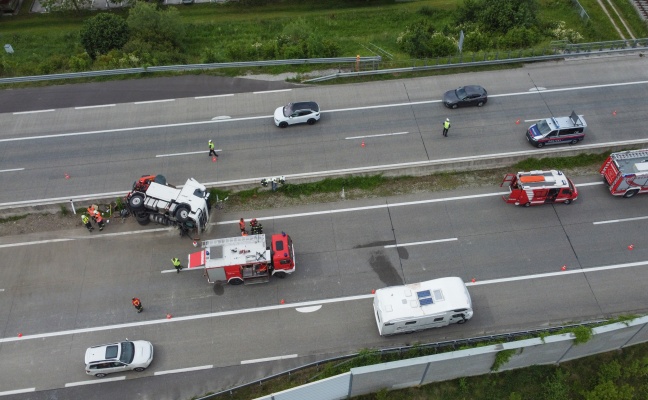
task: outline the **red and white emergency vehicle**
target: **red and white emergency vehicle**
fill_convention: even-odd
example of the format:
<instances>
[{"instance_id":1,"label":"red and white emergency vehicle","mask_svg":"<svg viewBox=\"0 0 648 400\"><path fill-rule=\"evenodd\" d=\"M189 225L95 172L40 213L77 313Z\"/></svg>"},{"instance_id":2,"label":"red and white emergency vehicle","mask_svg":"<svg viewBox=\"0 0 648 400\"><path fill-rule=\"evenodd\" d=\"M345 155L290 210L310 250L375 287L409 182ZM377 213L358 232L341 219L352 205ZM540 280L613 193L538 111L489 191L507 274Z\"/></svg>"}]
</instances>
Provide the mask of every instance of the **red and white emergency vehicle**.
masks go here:
<instances>
[{"instance_id":1,"label":"red and white emergency vehicle","mask_svg":"<svg viewBox=\"0 0 648 400\"><path fill-rule=\"evenodd\" d=\"M188 262L189 269L204 267L204 274L209 283L228 283L234 285L261 283L268 282L271 276L283 278L295 271L295 258L293 242L289 235L282 232L281 234L273 234L270 238L271 244L267 247L266 240L266 235L262 234L207 240L202 242L201 246L203 250L190 254Z\"/></svg>"},{"instance_id":2,"label":"red and white emergency vehicle","mask_svg":"<svg viewBox=\"0 0 648 400\"><path fill-rule=\"evenodd\" d=\"M606 160L600 169L600 172L611 193L616 196L622 196L626 198L630 198L639 193L644 193L648 192L648 149L642 149L612 153Z\"/></svg>"},{"instance_id":3,"label":"red and white emergency vehicle","mask_svg":"<svg viewBox=\"0 0 648 400\"><path fill-rule=\"evenodd\" d=\"M564 175L561 171L555 170L522 172L515 174L507 174L500 186L504 186L504 183L509 182L510 194L502 198L508 203L527 206L554 203L561 203L568 204L577 199L578 195L577 189L571 180Z\"/></svg>"}]
</instances>

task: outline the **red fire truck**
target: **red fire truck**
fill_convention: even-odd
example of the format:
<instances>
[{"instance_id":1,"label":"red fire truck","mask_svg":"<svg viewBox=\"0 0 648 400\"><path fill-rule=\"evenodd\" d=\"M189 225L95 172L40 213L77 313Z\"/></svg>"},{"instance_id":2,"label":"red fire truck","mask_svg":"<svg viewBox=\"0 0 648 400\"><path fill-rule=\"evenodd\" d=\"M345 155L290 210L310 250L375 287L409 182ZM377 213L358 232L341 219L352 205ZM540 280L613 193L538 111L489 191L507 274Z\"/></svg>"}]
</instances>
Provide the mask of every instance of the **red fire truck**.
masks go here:
<instances>
[{"instance_id":1,"label":"red fire truck","mask_svg":"<svg viewBox=\"0 0 648 400\"><path fill-rule=\"evenodd\" d=\"M642 149L612 153L606 160L600 169L600 172L611 193L616 196L622 196L626 198L630 198L639 193L644 193L648 192L648 149Z\"/></svg>"},{"instance_id":2,"label":"red fire truck","mask_svg":"<svg viewBox=\"0 0 648 400\"><path fill-rule=\"evenodd\" d=\"M190 254L188 263L189 269L204 267L204 275L210 283L228 283L234 285L261 283L268 282L271 276L283 278L295 271L295 258L293 242L289 235L283 232L279 234L274 234L270 236L271 246L266 245L266 235L262 234L207 240L200 243L203 250Z\"/></svg>"},{"instance_id":3,"label":"red fire truck","mask_svg":"<svg viewBox=\"0 0 648 400\"><path fill-rule=\"evenodd\" d=\"M507 174L500 186L507 182L509 183L510 194L502 198L508 203L527 206L554 203L561 203L568 204L577 199L578 195L577 189L571 180L564 175L561 171L553 170L541 171L519 172L516 174Z\"/></svg>"}]
</instances>

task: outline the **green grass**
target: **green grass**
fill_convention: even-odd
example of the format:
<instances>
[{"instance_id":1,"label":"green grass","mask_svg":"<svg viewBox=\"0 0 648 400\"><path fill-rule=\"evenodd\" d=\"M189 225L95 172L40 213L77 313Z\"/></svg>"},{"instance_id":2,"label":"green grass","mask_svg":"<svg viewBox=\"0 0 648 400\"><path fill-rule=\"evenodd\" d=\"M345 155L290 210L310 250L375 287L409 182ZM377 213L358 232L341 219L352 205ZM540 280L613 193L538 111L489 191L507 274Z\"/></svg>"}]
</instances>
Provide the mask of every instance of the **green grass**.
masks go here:
<instances>
[{"instance_id":1,"label":"green grass","mask_svg":"<svg viewBox=\"0 0 648 400\"><path fill-rule=\"evenodd\" d=\"M563 157L531 158L517 163L513 166L516 171L526 171L546 169L556 169L561 170L565 169L592 166L593 168L593 173L598 173L598 168L594 169L594 167L600 167L607 157L608 157L609 153L602 153L598 154L585 154L569 157Z\"/></svg>"},{"instance_id":2,"label":"green grass","mask_svg":"<svg viewBox=\"0 0 648 400\"><path fill-rule=\"evenodd\" d=\"M3 218L0 218L0 224L12 222L20 220L25 218L29 216L29 214L25 214L23 215L19 215L11 216Z\"/></svg>"}]
</instances>

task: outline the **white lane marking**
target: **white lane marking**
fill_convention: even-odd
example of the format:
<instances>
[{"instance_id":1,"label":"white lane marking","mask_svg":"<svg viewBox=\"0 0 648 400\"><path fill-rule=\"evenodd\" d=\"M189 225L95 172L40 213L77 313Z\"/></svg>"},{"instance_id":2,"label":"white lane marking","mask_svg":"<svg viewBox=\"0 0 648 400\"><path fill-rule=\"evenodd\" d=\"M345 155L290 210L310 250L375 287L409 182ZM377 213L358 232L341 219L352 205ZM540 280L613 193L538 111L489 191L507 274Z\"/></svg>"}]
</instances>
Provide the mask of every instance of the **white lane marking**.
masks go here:
<instances>
[{"instance_id":1,"label":"white lane marking","mask_svg":"<svg viewBox=\"0 0 648 400\"><path fill-rule=\"evenodd\" d=\"M250 364L264 362L280 360L287 359L297 358L299 356L296 354L293 354L289 355L272 357L257 359L249 360L245 360L241 361L242 365L246 364Z\"/></svg>"},{"instance_id":2,"label":"white lane marking","mask_svg":"<svg viewBox=\"0 0 648 400\"><path fill-rule=\"evenodd\" d=\"M4 289L0 289L0 292L4 292L6 290Z\"/></svg>"},{"instance_id":3,"label":"white lane marking","mask_svg":"<svg viewBox=\"0 0 648 400\"><path fill-rule=\"evenodd\" d=\"M187 372L202 370L208 369L212 369L214 365L204 365L206 366L201 366L185 368L177 369L173 370L159 371L154 373L154 375L162 375Z\"/></svg>"},{"instance_id":4,"label":"white lane marking","mask_svg":"<svg viewBox=\"0 0 648 400\"><path fill-rule=\"evenodd\" d=\"M309 313L314 312L320 310L322 306L321 305L317 305L317 306L304 307L296 308L296 311L303 313Z\"/></svg>"},{"instance_id":5,"label":"white lane marking","mask_svg":"<svg viewBox=\"0 0 648 400\"><path fill-rule=\"evenodd\" d=\"M0 343L4 343L69 335L146 326L211 318L271 311L290 308L300 308L320 305L362 300L373 298L374 294L366 294L336 298L308 301L298 303L286 304L210 313L193 315L136 322L77 329L36 334L19 337L8 337L0 339ZM610 270L628 268L648 266L648 261L636 262L555 272L551 273L528 275L472 282L467 282L466 286L475 286L499 283L504 283L573 274L582 274Z\"/></svg>"},{"instance_id":6,"label":"white lane marking","mask_svg":"<svg viewBox=\"0 0 648 400\"><path fill-rule=\"evenodd\" d=\"M540 118L536 119L528 119L524 120L525 123L532 122L536 122L544 119L546 118Z\"/></svg>"},{"instance_id":7,"label":"white lane marking","mask_svg":"<svg viewBox=\"0 0 648 400\"><path fill-rule=\"evenodd\" d=\"M45 110L28 111L18 112L14 112L13 115L19 115L30 114L41 113L52 112L56 110L54 109L47 109Z\"/></svg>"},{"instance_id":8,"label":"white lane marking","mask_svg":"<svg viewBox=\"0 0 648 400\"><path fill-rule=\"evenodd\" d=\"M186 152L182 153L178 153L162 154L154 156L157 158L164 157L170 157L186 155L201 154L203 154L209 151L204 150L202 151ZM217 152L222 151L222 149L216 149Z\"/></svg>"},{"instance_id":9,"label":"white lane marking","mask_svg":"<svg viewBox=\"0 0 648 400\"><path fill-rule=\"evenodd\" d=\"M212 98L225 97L234 96L234 94L221 94L223 95L218 95L200 96L194 97L194 99L208 99Z\"/></svg>"},{"instance_id":10,"label":"white lane marking","mask_svg":"<svg viewBox=\"0 0 648 400\"><path fill-rule=\"evenodd\" d=\"M346 137L345 140L351 140L365 138L369 138L386 136L401 135L409 134L409 132L398 132L394 133L389 133L383 134L369 135L350 137Z\"/></svg>"},{"instance_id":11,"label":"white lane marking","mask_svg":"<svg viewBox=\"0 0 648 400\"><path fill-rule=\"evenodd\" d=\"M12 169L0 170L0 173L4 172L8 172L21 171L25 169L26 168L16 168Z\"/></svg>"},{"instance_id":12,"label":"white lane marking","mask_svg":"<svg viewBox=\"0 0 648 400\"><path fill-rule=\"evenodd\" d=\"M280 90L273 90L263 91L253 92L253 94L261 94L272 93L285 92L292 91L292 89L284 89Z\"/></svg>"},{"instance_id":13,"label":"white lane marking","mask_svg":"<svg viewBox=\"0 0 648 400\"><path fill-rule=\"evenodd\" d=\"M193 267L189 268L185 267L181 270L181 272L185 271L196 270L200 270L205 269L205 266L196 266L198 267ZM177 271L174 267L173 269L163 270L159 271L162 273L173 273L171 272L177 273Z\"/></svg>"},{"instance_id":14,"label":"white lane marking","mask_svg":"<svg viewBox=\"0 0 648 400\"><path fill-rule=\"evenodd\" d=\"M135 231L127 231L125 232L90 234L88 236L80 237L62 238L56 239L52 239L29 242L23 242L7 244L0 245L0 249L3 248L18 247L32 245L53 243L71 241L93 239L99 239L103 237L109 237L124 236L136 234L149 233L168 231L172 230L174 228L153 228L155 229L150 229Z\"/></svg>"},{"instance_id":15,"label":"white lane marking","mask_svg":"<svg viewBox=\"0 0 648 400\"><path fill-rule=\"evenodd\" d=\"M150 104L168 102L173 102L176 100L174 99L165 99L161 100L155 100L145 101L135 102L133 103L137 105L146 104Z\"/></svg>"},{"instance_id":16,"label":"white lane marking","mask_svg":"<svg viewBox=\"0 0 648 400\"><path fill-rule=\"evenodd\" d=\"M594 225L602 224L606 224L622 222L634 221L648 219L648 216L641 216L643 217L639 217L620 219L610 220L593 222Z\"/></svg>"},{"instance_id":17,"label":"white lane marking","mask_svg":"<svg viewBox=\"0 0 648 400\"><path fill-rule=\"evenodd\" d=\"M35 390L35 388L27 388L25 389L21 389L6 391L0 392L0 396L12 395L17 394L32 392L36 391Z\"/></svg>"},{"instance_id":18,"label":"white lane marking","mask_svg":"<svg viewBox=\"0 0 648 400\"><path fill-rule=\"evenodd\" d=\"M212 117L212 121L227 120L232 118L229 116L218 116L213 118Z\"/></svg>"},{"instance_id":19,"label":"white lane marking","mask_svg":"<svg viewBox=\"0 0 648 400\"><path fill-rule=\"evenodd\" d=\"M117 105L115 104L107 104L103 105L85 106L75 107L76 111L77 110L91 109L107 107L114 107Z\"/></svg>"},{"instance_id":20,"label":"white lane marking","mask_svg":"<svg viewBox=\"0 0 648 400\"><path fill-rule=\"evenodd\" d=\"M82 381L70 383L66 383L64 387L71 387L85 385L95 384L107 382L111 382L125 380L126 376L119 376L121 377L103 378L95 378L94 380Z\"/></svg>"},{"instance_id":21,"label":"white lane marking","mask_svg":"<svg viewBox=\"0 0 648 400\"><path fill-rule=\"evenodd\" d=\"M449 239L445 239L426 241L408 243L404 243L395 245L387 245L383 247L385 248L394 248L399 247L412 246L426 244L439 243L443 242L456 241L459 239L457 238L447 238Z\"/></svg>"}]
</instances>

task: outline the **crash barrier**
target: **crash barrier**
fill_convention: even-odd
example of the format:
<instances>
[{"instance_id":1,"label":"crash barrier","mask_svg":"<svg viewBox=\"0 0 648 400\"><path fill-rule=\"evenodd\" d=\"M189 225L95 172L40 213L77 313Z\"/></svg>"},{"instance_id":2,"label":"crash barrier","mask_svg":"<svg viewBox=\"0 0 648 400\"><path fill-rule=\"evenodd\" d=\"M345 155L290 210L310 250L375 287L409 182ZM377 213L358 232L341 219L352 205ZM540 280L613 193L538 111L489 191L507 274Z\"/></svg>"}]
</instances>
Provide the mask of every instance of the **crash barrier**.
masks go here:
<instances>
[{"instance_id":1,"label":"crash barrier","mask_svg":"<svg viewBox=\"0 0 648 400\"><path fill-rule=\"evenodd\" d=\"M463 54L446 57L439 57L432 59L384 62L381 69L352 72L340 72L333 74L314 78L302 81L302 83L315 83L340 78L387 74L409 73L434 70L510 64L536 62L575 58L580 58L586 56L606 56L637 52L648 52L648 37L639 39L588 43L566 44L552 48L503 51ZM394 64L408 62L412 66L397 68L385 68L384 65Z\"/></svg>"},{"instance_id":2,"label":"crash barrier","mask_svg":"<svg viewBox=\"0 0 648 400\"><path fill-rule=\"evenodd\" d=\"M255 399L258 400L294 400L298 399L321 400L339 400L377 392L384 389L391 390L413 387L465 377L481 375L538 365L556 364L611 351L642 343L648 342L648 317L644 316L631 321L622 322L593 328L591 338L582 344L573 333L568 333L468 349L368 366L353 368L349 372L294 388ZM202 399L214 399L214 395Z\"/></svg>"},{"instance_id":3,"label":"crash barrier","mask_svg":"<svg viewBox=\"0 0 648 400\"><path fill-rule=\"evenodd\" d=\"M284 65L325 64L348 64L352 66L359 62L363 64L367 63L374 65L382 60L380 56L372 56L368 57L360 57L359 61L356 57L321 58L276 60L241 62L217 63L143 67L109 70L92 71L32 76L5 78L0 79L0 84L43 81L94 77L148 73L174 71L187 71L232 68L242 68Z\"/></svg>"},{"instance_id":4,"label":"crash barrier","mask_svg":"<svg viewBox=\"0 0 648 400\"><path fill-rule=\"evenodd\" d=\"M564 157L590 153L616 152L625 150L645 148L648 144L648 138L596 144L581 144L551 149L544 148L540 151L536 149L522 151L421 161L353 168L292 174L287 174L281 177L287 181L294 184L318 181L327 178L361 175L370 175L381 174L385 176L425 176L433 173L478 170L505 167L529 158ZM16 214L33 211L61 211L56 206L63 203L74 202L109 202L114 201L116 197L124 197L129 191L104 193L12 202L0 203L0 211L4 215ZM258 186L263 177L203 183L208 188L221 188L235 190L248 189ZM593 170L591 174L597 174L599 170Z\"/></svg>"}]
</instances>

